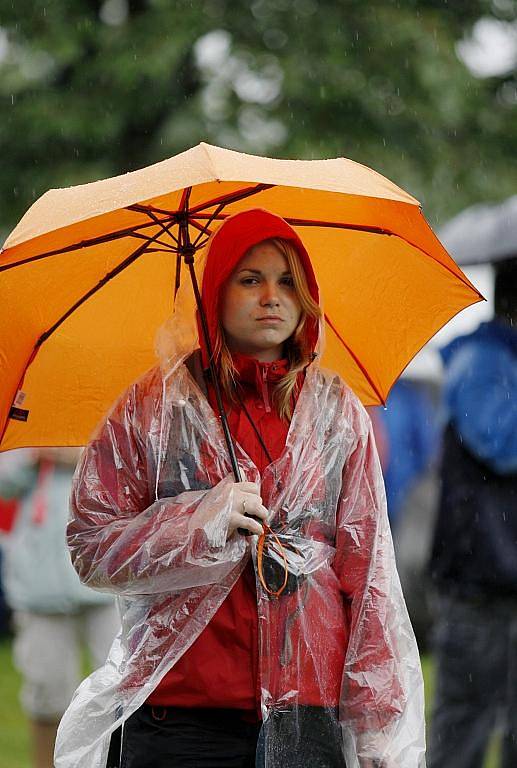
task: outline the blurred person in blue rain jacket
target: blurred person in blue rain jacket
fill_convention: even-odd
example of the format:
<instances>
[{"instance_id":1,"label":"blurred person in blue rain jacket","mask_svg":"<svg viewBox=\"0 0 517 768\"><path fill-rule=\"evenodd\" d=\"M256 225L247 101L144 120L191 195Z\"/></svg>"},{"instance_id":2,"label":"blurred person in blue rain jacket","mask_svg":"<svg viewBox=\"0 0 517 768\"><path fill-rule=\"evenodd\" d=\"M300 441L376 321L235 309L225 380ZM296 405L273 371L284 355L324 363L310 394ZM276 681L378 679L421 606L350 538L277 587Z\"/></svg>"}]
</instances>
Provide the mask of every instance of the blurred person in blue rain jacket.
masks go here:
<instances>
[{"instance_id":1,"label":"blurred person in blue rain jacket","mask_svg":"<svg viewBox=\"0 0 517 768\"><path fill-rule=\"evenodd\" d=\"M2 553L2 577L7 601L13 612L13 654L15 663L22 677L21 704L29 720L34 768L51 768L53 764L53 751L57 725L82 677L82 663L83 649L88 651L90 664L96 668L103 663L119 625L118 613L112 597L97 592L81 584L72 566L65 539L71 481L78 455L77 449L51 448L8 452L0 455L0 496L5 500L16 500L18 507L11 530L0 538Z\"/></svg>"},{"instance_id":2,"label":"blurred person in blue rain jacket","mask_svg":"<svg viewBox=\"0 0 517 768\"><path fill-rule=\"evenodd\" d=\"M445 433L441 472L442 488L431 559L431 576L438 594L435 639L437 679L429 749L429 768L481 768L490 739L496 727L502 727L501 768L515 768L517 764L517 258L495 265L495 318L479 326L473 333L456 339L441 351L445 367L445 396L449 419Z\"/></svg>"},{"instance_id":3,"label":"blurred person in blue rain jacket","mask_svg":"<svg viewBox=\"0 0 517 768\"><path fill-rule=\"evenodd\" d=\"M381 454L386 490L389 520L395 532L408 494L414 484L434 463L438 451L439 441L438 413L426 383L410 379L399 379L390 392L386 409L380 408L377 412L382 422L385 434L385 447Z\"/></svg>"}]
</instances>

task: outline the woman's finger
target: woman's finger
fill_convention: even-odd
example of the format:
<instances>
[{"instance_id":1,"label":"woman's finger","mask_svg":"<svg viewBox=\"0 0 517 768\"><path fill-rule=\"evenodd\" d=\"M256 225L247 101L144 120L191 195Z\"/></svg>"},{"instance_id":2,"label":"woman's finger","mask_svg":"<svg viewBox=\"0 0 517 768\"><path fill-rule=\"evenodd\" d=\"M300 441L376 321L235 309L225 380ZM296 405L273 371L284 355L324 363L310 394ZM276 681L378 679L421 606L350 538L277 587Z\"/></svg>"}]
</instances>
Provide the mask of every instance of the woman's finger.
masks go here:
<instances>
[{"instance_id":1,"label":"woman's finger","mask_svg":"<svg viewBox=\"0 0 517 768\"><path fill-rule=\"evenodd\" d=\"M237 505L236 512L245 515L250 515L258 517L266 521L268 515L268 511L261 502L261 498L250 494L245 494L242 499L240 505Z\"/></svg>"},{"instance_id":2,"label":"woman's finger","mask_svg":"<svg viewBox=\"0 0 517 768\"><path fill-rule=\"evenodd\" d=\"M230 527L234 530L239 529L244 529L253 534L260 535L263 533L263 527L259 522L251 517L242 515L238 513L234 513L231 518L231 523Z\"/></svg>"}]
</instances>

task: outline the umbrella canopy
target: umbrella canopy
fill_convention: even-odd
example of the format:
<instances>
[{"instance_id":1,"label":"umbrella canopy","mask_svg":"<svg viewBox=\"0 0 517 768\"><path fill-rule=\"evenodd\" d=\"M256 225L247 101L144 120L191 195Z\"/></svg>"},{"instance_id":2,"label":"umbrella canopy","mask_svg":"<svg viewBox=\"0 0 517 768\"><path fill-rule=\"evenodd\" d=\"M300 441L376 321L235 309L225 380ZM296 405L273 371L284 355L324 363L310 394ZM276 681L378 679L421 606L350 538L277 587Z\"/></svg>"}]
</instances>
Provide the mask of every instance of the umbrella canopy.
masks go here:
<instances>
[{"instance_id":1,"label":"umbrella canopy","mask_svg":"<svg viewBox=\"0 0 517 768\"><path fill-rule=\"evenodd\" d=\"M442 241L457 262L462 265L473 265L494 262L517 256L517 195L515 195L498 204L480 204L469 207L447 222L440 230L439 234Z\"/></svg>"},{"instance_id":2,"label":"umbrella canopy","mask_svg":"<svg viewBox=\"0 0 517 768\"><path fill-rule=\"evenodd\" d=\"M226 216L250 207L262 207L282 216L296 229L310 253L323 298L327 339L323 363L338 371L367 405L385 403L390 387L417 351L457 312L482 298L441 245L422 215L418 201L373 170L346 159L294 161L257 157L202 144L170 159L132 173L72 188L51 190L35 202L6 241L0 256L0 451L28 445L82 445L116 396L135 378L156 362L154 350L155 331L172 312L176 288L191 259L199 260L210 235Z\"/></svg>"}]
</instances>

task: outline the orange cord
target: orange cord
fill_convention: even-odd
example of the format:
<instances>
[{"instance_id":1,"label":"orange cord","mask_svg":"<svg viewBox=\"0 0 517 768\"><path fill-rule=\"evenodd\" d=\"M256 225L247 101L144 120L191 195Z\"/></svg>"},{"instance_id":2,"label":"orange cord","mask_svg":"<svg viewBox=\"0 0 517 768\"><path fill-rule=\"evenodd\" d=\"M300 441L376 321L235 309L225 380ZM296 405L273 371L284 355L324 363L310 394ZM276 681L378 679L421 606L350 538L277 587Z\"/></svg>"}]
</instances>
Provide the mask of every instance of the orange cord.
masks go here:
<instances>
[{"instance_id":1,"label":"orange cord","mask_svg":"<svg viewBox=\"0 0 517 768\"><path fill-rule=\"evenodd\" d=\"M289 571L284 547L278 537L266 523L262 523L263 527L263 532L259 538L257 548L257 562L259 579L262 586L266 593L273 597L279 597L284 591L287 585ZM272 536L280 548L280 553L284 562L284 578L283 583L278 590L272 590L268 585L264 577L263 568L263 555L265 542L268 535Z\"/></svg>"}]
</instances>

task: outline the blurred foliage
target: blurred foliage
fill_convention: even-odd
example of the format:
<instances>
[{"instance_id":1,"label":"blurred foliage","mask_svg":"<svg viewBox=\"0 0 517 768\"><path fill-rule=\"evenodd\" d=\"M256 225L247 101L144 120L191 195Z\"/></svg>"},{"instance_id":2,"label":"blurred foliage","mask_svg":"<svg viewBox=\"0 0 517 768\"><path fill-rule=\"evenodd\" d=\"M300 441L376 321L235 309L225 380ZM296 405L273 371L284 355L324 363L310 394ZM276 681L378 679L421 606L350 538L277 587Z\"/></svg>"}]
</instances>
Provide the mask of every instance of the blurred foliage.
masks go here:
<instances>
[{"instance_id":1,"label":"blurred foliage","mask_svg":"<svg viewBox=\"0 0 517 768\"><path fill-rule=\"evenodd\" d=\"M49 187L74 184L131 170L172 155L202 140L241 150L281 157L317 158L343 155L376 168L420 199L432 221L442 221L474 201L504 198L517 190L517 72L477 80L456 56L456 44L470 34L475 21L486 16L512 22L517 19L516 0L313 0L103 0L0 0L0 150L4 159L0 183L0 229L9 230L31 202Z\"/></svg>"}]
</instances>

